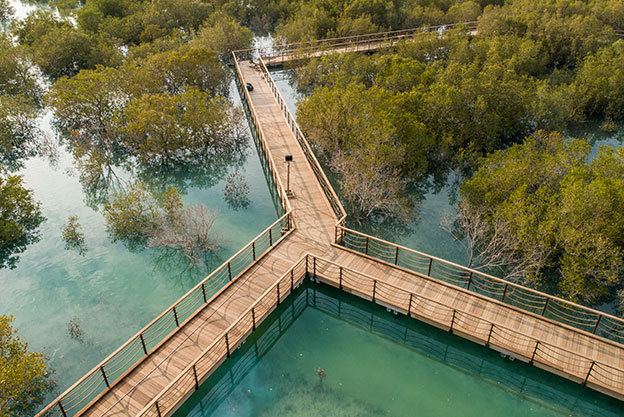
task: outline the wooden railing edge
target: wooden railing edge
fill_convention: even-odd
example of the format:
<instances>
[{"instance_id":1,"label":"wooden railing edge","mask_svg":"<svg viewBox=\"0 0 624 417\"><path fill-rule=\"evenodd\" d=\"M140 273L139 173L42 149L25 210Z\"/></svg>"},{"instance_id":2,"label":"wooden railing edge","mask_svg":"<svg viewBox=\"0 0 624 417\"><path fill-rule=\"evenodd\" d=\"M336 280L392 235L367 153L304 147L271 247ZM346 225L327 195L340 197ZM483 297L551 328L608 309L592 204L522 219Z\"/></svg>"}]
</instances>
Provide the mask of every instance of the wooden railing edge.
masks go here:
<instances>
[{"instance_id":1,"label":"wooden railing edge","mask_svg":"<svg viewBox=\"0 0 624 417\"><path fill-rule=\"evenodd\" d=\"M386 245L396 247L407 252L414 253L421 257L428 258L464 271L471 272L488 278L500 283L515 287L564 304L570 305L582 311L605 317L620 323L624 326L624 319L618 317L592 308L575 303L571 301L536 290L530 288L483 272L469 267L463 266L453 262L431 255L376 237L342 226L336 226L344 232L354 233L369 239L378 241ZM335 245L343 249L347 249L356 253L367 256L372 259L404 270L413 273L442 282L434 277L428 276L391 263L379 258L348 248L337 243ZM624 344L596 335L593 335L601 339L624 347ZM444 283L453 286L461 289L461 287L451 283ZM593 333L586 332L588 335ZM493 300L495 299L488 297Z\"/></svg>"},{"instance_id":2,"label":"wooden railing edge","mask_svg":"<svg viewBox=\"0 0 624 417\"><path fill-rule=\"evenodd\" d=\"M264 298L267 295L286 278L299 267L305 263L306 269L304 272L303 279L307 273L307 262L308 255L306 254L294 263L278 280L272 284L240 315L236 321L231 324L216 337L214 341L199 354L196 357L189 365L179 372L178 376L171 381L135 416L140 417L144 415L152 408L165 393L174 387L181 378L189 371L194 368L199 361L219 342L234 328L240 323L243 318L247 316ZM303 277L299 276L295 279L299 280ZM290 295L289 292L284 298Z\"/></svg>"},{"instance_id":3,"label":"wooden railing edge","mask_svg":"<svg viewBox=\"0 0 624 417\"><path fill-rule=\"evenodd\" d=\"M570 325L535 313L484 295L453 284L428 275L423 274L398 265L395 265L384 260L370 255L367 255L356 250L342 246L338 244L332 243L332 246L338 249L343 250L368 259L396 269L421 279L429 281L477 298L499 305L507 309L545 321L555 326L563 328L573 332L581 334L590 338L609 345L619 349L624 349L624 345L615 341Z\"/></svg>"},{"instance_id":4,"label":"wooden railing edge","mask_svg":"<svg viewBox=\"0 0 624 417\"><path fill-rule=\"evenodd\" d=\"M171 312L179 303L211 279L223 266L228 264L244 251L252 245L265 233L274 227L287 217L289 228L288 235L295 228L293 211L278 174L273 176L277 184L277 188L286 212L268 227L259 234L250 242L225 261L210 274L179 298L164 311L142 328L124 343L116 349L82 377L60 394L51 402L36 414L36 417L40 417L44 415L69 395L72 391L93 374L100 372L101 368L114 359L116 355L132 343L139 339L151 326L163 317ZM121 376L110 382L110 386L105 389L94 398L98 398L101 394L110 390L128 371L125 371ZM285 235L283 235L251 264L253 264L281 241ZM157 348L175 332L175 329L162 339L150 352ZM146 355L142 355L129 369L130 370L139 364ZM275 164L269 152L270 163L272 172L276 174L274 168ZM234 62L238 72L240 73L235 54L234 57ZM92 400L80 409L86 408L94 401ZM245 98L249 101L249 96Z\"/></svg>"},{"instance_id":5,"label":"wooden railing edge","mask_svg":"<svg viewBox=\"0 0 624 417\"><path fill-rule=\"evenodd\" d=\"M385 282L365 273L357 271L349 267L345 267L335 262L316 255L308 254L308 257L330 264L337 268L350 271L371 281L382 282L384 286L393 288L400 291L425 299L450 310L455 310L460 311L456 308L448 306L442 303L425 296L417 294L399 286ZM624 368L618 368L595 359L591 359L580 354L563 347L556 346L546 342L542 342L534 337L526 335L520 332L502 324L495 323L490 320L486 320L481 317L466 311L461 311L462 314L470 316L477 319L486 321L499 327L540 343L540 344L550 346L576 356L581 357L590 362L594 362L600 365L620 372L624 375ZM549 322L547 318L536 315L533 315L537 320ZM319 274L319 269L316 265L314 268L317 277ZM617 348L624 350L624 346L618 344ZM494 302L495 301L486 297L486 301ZM502 306L510 308L510 306L503 304ZM527 311L521 310L520 312L524 314ZM572 330L579 331L579 329L572 328ZM585 334L585 336L591 336L591 334ZM554 323L560 326L561 323ZM475 295L473 292L471 295Z\"/></svg>"},{"instance_id":6,"label":"wooden railing edge","mask_svg":"<svg viewBox=\"0 0 624 417\"><path fill-rule=\"evenodd\" d=\"M175 308L180 302L207 283L213 276L219 272L223 266L228 264L244 251L248 249L257 240L271 229L282 222L284 218L291 216L292 212L290 211L283 215L259 234L250 242L225 261L210 274L179 298L167 309L161 313L100 362L89 371L81 378L64 391L45 407L36 414L36 417L43 416L73 391L78 386L85 380L92 375L99 372L101 368L107 365L121 351L132 343L138 340L155 323ZM211 300L239 278L248 268L254 265L295 229L291 228L271 245L253 261L238 274L229 282L211 296ZM121 375L113 381L110 381L110 388L106 388L99 394L94 399L107 392L122 379L125 374L131 370L171 337L175 333L175 329L169 333L151 349L146 354L141 356L132 366ZM182 327L200 311L206 304L202 304L199 308L175 328ZM80 409L85 409L94 401L92 400Z\"/></svg>"},{"instance_id":7,"label":"wooden railing edge","mask_svg":"<svg viewBox=\"0 0 624 417\"><path fill-rule=\"evenodd\" d=\"M286 104L281 112L287 114L288 114L295 127L295 136L298 132L305 146L307 151L311 156L313 162L316 166L322 177L323 181L326 184L332 198L339 209L341 216L336 216L339 221L343 221L346 216L346 212L342 204L325 173L309 143L299 126L294 116ZM277 92L271 94L277 99L281 99L281 101L285 103L285 101L275 81L263 60L260 56L259 60L263 73L276 88ZM316 172L314 168L312 172ZM321 181L319 181L319 185L321 185ZM333 206L332 207L332 211L334 211Z\"/></svg>"}]
</instances>

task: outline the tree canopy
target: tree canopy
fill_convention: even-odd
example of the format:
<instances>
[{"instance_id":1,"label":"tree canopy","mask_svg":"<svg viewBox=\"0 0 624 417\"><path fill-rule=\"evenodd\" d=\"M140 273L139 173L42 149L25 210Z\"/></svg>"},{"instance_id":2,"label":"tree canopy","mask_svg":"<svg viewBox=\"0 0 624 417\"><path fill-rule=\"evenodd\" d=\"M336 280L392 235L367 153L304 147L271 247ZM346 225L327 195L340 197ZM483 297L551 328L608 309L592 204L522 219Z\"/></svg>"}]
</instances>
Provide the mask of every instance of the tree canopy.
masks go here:
<instances>
[{"instance_id":1,"label":"tree canopy","mask_svg":"<svg viewBox=\"0 0 624 417\"><path fill-rule=\"evenodd\" d=\"M44 400L46 395L55 385L51 377L51 372L45 363L43 354L29 351L27 343L17 335L17 330L12 327L13 316L1 315L0 320L0 417L33 415Z\"/></svg>"},{"instance_id":2,"label":"tree canopy","mask_svg":"<svg viewBox=\"0 0 624 417\"><path fill-rule=\"evenodd\" d=\"M477 263L500 268L505 276L558 293L571 300L594 304L607 298L622 281L622 266L624 258L624 148L601 147L595 158L588 162L590 147L584 139L567 139L557 133L536 132L522 143L494 153L485 158L477 172L460 187L459 221L465 232L471 233L468 239L476 245Z\"/></svg>"}]
</instances>

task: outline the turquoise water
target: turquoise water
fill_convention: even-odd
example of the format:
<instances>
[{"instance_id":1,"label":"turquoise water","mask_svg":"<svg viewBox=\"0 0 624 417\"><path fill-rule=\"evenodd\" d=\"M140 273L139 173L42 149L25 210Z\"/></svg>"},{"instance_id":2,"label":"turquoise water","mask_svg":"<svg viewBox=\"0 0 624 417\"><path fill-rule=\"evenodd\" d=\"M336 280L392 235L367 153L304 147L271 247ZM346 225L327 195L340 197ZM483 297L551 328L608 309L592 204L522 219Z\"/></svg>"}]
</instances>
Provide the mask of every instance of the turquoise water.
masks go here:
<instances>
[{"instance_id":1,"label":"turquoise water","mask_svg":"<svg viewBox=\"0 0 624 417\"><path fill-rule=\"evenodd\" d=\"M86 204L88 199L73 168L73 157L61 148L57 166L50 165L48 161L37 158L27 161L25 169L20 172L27 187L33 189L35 198L41 202L43 214L48 219L40 226L41 240L27 248L15 270L0 269L0 314L11 314L15 316L14 324L33 350L42 351L49 357L49 364L54 368L58 387L50 397L63 391L164 310L216 267L236 252L278 218L254 143L251 138L237 157L209 161L197 171L184 171L177 173L144 173L141 177L155 188L174 183L184 190L184 203L203 203L218 214L214 229L221 247L210 256L205 267L190 271L179 259L164 256L156 250L130 251L121 243L112 243L107 233L102 213ZM69 215L79 215L88 250L85 256L65 250L60 231ZM224 198L225 177L232 172L240 173L249 186L249 207L232 209ZM70 338L67 328L71 319L77 319L83 334L81 341ZM134 181L138 176L119 169L117 174L125 181ZM41 122L44 129L52 132L45 117ZM232 92L233 99L239 101L237 93Z\"/></svg>"},{"instance_id":2,"label":"turquoise water","mask_svg":"<svg viewBox=\"0 0 624 417\"><path fill-rule=\"evenodd\" d=\"M496 352L401 315L396 317L383 308L321 284L305 284L282 304L259 328L200 388L176 413L175 417L226 416L412 416L620 416L624 412L623 403L520 362L504 359ZM319 367L325 371L324 378L316 374Z\"/></svg>"}]
</instances>

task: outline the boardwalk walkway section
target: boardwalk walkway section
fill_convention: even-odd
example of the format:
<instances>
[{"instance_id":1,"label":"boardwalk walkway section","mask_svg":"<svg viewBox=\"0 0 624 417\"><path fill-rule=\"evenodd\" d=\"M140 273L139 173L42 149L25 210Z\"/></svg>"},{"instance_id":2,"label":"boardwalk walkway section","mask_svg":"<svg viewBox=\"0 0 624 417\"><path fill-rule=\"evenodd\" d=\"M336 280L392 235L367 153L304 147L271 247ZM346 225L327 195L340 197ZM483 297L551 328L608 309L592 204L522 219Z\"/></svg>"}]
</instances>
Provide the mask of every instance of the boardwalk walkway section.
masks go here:
<instances>
[{"instance_id":1,"label":"boardwalk walkway section","mask_svg":"<svg viewBox=\"0 0 624 417\"><path fill-rule=\"evenodd\" d=\"M521 286L348 229L345 211L284 100L263 59L259 57L259 65L237 59L234 53L237 80L255 138L266 162L266 170L276 187L274 197L285 213L276 222L43 410L41 416L94 415L98 416L147 415L160 417L171 414L257 326L307 276L510 355L620 399L624 399L624 350L621 342L623 322L617 318L540 293ZM283 185L287 178L286 154L294 157L289 180L296 196L289 200ZM241 87L250 81L255 87L252 93Z\"/></svg>"}]
</instances>

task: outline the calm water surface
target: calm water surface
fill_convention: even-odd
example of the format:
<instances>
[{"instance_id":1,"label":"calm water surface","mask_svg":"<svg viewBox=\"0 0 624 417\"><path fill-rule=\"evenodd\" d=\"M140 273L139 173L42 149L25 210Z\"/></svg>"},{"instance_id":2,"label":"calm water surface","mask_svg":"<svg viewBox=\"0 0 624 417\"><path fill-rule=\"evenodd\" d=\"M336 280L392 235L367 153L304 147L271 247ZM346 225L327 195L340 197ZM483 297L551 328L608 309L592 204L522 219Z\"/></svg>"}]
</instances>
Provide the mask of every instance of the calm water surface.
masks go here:
<instances>
[{"instance_id":1,"label":"calm water surface","mask_svg":"<svg viewBox=\"0 0 624 417\"><path fill-rule=\"evenodd\" d=\"M63 391L148 323L211 271L236 252L278 218L254 143L250 138L240 157L233 160L216 160L207 162L208 167L197 172L185 172L168 175L146 173L140 178L156 187L175 184L184 189L184 203L203 203L218 214L214 229L221 243L220 248L208 258L206 267L191 272L177 259L163 256L156 250L130 251L122 243L113 243L108 235L101 211L90 207L73 165L73 157L61 148L58 166L52 166L45 160L37 158L27 161L26 166L19 174L23 175L26 186L34 191L34 197L41 202L43 214L47 219L40 227L41 240L27 248L16 268L0 270L0 314L15 315L14 324L33 350L43 351L50 359L50 365L56 370L57 394ZM65 250L60 231L70 215L78 215L83 228L88 250L85 256ZM239 172L249 186L249 207L235 210L224 199L225 177L232 172ZM69 320L77 320L84 336L79 340L69 338L68 327ZM137 177L120 169L118 173L125 181L136 181ZM52 132L45 117L41 123L47 131ZM238 101L237 92L231 95Z\"/></svg>"},{"instance_id":2,"label":"calm water surface","mask_svg":"<svg viewBox=\"0 0 624 417\"><path fill-rule=\"evenodd\" d=\"M458 416L621 416L624 411L620 402L520 362L505 359L495 352L404 316L394 316L383 308L323 285L306 284L275 311L231 358L226 361L176 413L175 417L226 416ZM318 375L318 368L324 369L325 377Z\"/></svg>"}]
</instances>

